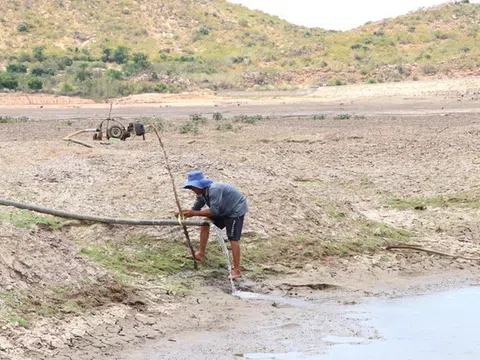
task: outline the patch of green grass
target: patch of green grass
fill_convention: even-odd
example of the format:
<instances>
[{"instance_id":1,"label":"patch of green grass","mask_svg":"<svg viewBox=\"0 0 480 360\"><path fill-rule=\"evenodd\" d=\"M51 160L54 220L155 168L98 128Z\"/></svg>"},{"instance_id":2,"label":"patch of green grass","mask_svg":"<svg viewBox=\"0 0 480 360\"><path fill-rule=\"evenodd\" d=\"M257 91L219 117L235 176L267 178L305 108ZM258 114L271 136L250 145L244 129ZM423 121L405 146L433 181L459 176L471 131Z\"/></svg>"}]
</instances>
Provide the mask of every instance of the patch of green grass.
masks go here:
<instances>
[{"instance_id":1,"label":"patch of green grass","mask_svg":"<svg viewBox=\"0 0 480 360\"><path fill-rule=\"evenodd\" d=\"M433 197L395 197L391 199L389 205L393 208L402 210L405 209L422 209L426 207L463 207L476 209L480 207L480 195L476 191L471 193L460 193L449 195Z\"/></svg>"},{"instance_id":2,"label":"patch of green grass","mask_svg":"<svg viewBox=\"0 0 480 360\"><path fill-rule=\"evenodd\" d=\"M344 219L346 216L346 212L343 211L336 206L332 205L329 205L327 208L327 214L330 219L337 219L335 220Z\"/></svg>"},{"instance_id":3,"label":"patch of green grass","mask_svg":"<svg viewBox=\"0 0 480 360\"><path fill-rule=\"evenodd\" d=\"M174 274L186 270L191 270L193 267L193 262L187 258L189 250L182 241L170 241L166 239L157 239L141 233L132 236L121 243L115 243L109 242L102 245L89 245L82 248L80 253L101 264L113 272L131 276L150 276ZM208 264L216 266L221 259L221 254L217 251L214 241L209 246Z\"/></svg>"},{"instance_id":4,"label":"patch of green grass","mask_svg":"<svg viewBox=\"0 0 480 360\"><path fill-rule=\"evenodd\" d=\"M7 322L11 324L17 324L17 325L26 329L28 329L30 326L29 321L23 317L21 316L15 315L11 315L7 317Z\"/></svg>"},{"instance_id":5,"label":"patch of green grass","mask_svg":"<svg viewBox=\"0 0 480 360\"><path fill-rule=\"evenodd\" d=\"M29 229L36 225L40 224L45 225L49 227L53 230L60 229L67 220L55 217L49 216L41 216L29 211L25 210L20 210L9 213L0 212L0 219L9 222L15 226L19 228L24 228Z\"/></svg>"}]
</instances>

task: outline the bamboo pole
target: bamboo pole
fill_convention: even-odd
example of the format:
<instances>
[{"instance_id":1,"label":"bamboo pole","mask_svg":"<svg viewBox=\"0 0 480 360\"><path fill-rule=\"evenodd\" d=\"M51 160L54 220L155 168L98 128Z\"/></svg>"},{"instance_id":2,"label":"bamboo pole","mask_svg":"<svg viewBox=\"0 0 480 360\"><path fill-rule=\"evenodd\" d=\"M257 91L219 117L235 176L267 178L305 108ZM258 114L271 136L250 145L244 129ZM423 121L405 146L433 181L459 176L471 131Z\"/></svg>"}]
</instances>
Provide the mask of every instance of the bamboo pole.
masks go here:
<instances>
[{"instance_id":1,"label":"bamboo pole","mask_svg":"<svg viewBox=\"0 0 480 360\"><path fill-rule=\"evenodd\" d=\"M166 166L168 172L171 180L173 191L176 203L181 221L179 221L182 225L183 230L186 240L186 242L191 251L192 257L194 264L194 269L197 270L198 268L197 260L195 255L195 251L192 245L189 235L187 227L183 218L183 212L177 191L174 178L171 170L168 156L165 148L161 138L155 126L153 124L152 127L158 139L164 155Z\"/></svg>"},{"instance_id":2,"label":"bamboo pole","mask_svg":"<svg viewBox=\"0 0 480 360\"><path fill-rule=\"evenodd\" d=\"M141 226L180 226L180 224L177 220L169 219L132 219L120 218L104 217L85 215L77 214L64 211L47 208L39 206L0 198L0 205L9 206L55 216L68 219L72 219L99 223L114 224ZM184 221L182 225L183 227L190 226L209 226L210 222L201 220L192 220L188 221Z\"/></svg>"},{"instance_id":3,"label":"bamboo pole","mask_svg":"<svg viewBox=\"0 0 480 360\"><path fill-rule=\"evenodd\" d=\"M76 132L69 135L62 139L65 141L73 142L87 147L90 148L95 148L95 146L89 144L82 141L76 139L72 139L73 136L83 133L90 132L96 132L96 129L85 129Z\"/></svg>"}]
</instances>

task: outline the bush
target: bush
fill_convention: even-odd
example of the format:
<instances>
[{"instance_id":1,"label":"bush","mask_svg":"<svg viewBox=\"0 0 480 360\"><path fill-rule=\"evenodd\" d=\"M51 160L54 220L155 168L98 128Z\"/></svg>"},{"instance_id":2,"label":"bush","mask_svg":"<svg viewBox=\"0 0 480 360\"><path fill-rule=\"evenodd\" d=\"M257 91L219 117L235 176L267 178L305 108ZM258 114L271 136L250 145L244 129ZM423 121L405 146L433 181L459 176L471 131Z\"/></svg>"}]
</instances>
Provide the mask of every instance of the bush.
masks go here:
<instances>
[{"instance_id":1,"label":"bush","mask_svg":"<svg viewBox=\"0 0 480 360\"><path fill-rule=\"evenodd\" d=\"M64 56L56 60L56 62L59 70L64 70L68 67L69 67L73 65L73 60L72 58L67 56Z\"/></svg>"},{"instance_id":2,"label":"bush","mask_svg":"<svg viewBox=\"0 0 480 360\"><path fill-rule=\"evenodd\" d=\"M371 78L367 80L367 83L370 84L376 84L377 82L377 80L373 78Z\"/></svg>"},{"instance_id":3,"label":"bush","mask_svg":"<svg viewBox=\"0 0 480 360\"><path fill-rule=\"evenodd\" d=\"M338 79L332 79L327 81L327 86L340 86L344 85L344 82L342 80Z\"/></svg>"},{"instance_id":4,"label":"bush","mask_svg":"<svg viewBox=\"0 0 480 360\"><path fill-rule=\"evenodd\" d=\"M14 90L18 88L19 84L17 78L12 75L8 73L4 72L0 72L0 89L5 89Z\"/></svg>"},{"instance_id":5,"label":"bush","mask_svg":"<svg viewBox=\"0 0 480 360\"><path fill-rule=\"evenodd\" d=\"M215 112L214 114L213 112L212 119L218 121L223 119L223 115L219 112Z\"/></svg>"},{"instance_id":6,"label":"bush","mask_svg":"<svg viewBox=\"0 0 480 360\"><path fill-rule=\"evenodd\" d=\"M65 82L61 84L61 92L64 93L71 93L75 91L75 87L72 84Z\"/></svg>"},{"instance_id":7,"label":"bush","mask_svg":"<svg viewBox=\"0 0 480 360\"><path fill-rule=\"evenodd\" d=\"M20 63L25 62L30 62L32 61L32 57L30 53L23 51L18 55L17 59Z\"/></svg>"},{"instance_id":8,"label":"bush","mask_svg":"<svg viewBox=\"0 0 480 360\"><path fill-rule=\"evenodd\" d=\"M216 130L221 131L229 131L233 130L233 125L230 123L225 123L217 125Z\"/></svg>"},{"instance_id":9,"label":"bush","mask_svg":"<svg viewBox=\"0 0 480 360\"><path fill-rule=\"evenodd\" d=\"M45 61L47 57L46 56L44 53L44 49L45 50L43 46L37 46L33 48L33 55L34 59L40 62L41 62Z\"/></svg>"},{"instance_id":10,"label":"bush","mask_svg":"<svg viewBox=\"0 0 480 360\"><path fill-rule=\"evenodd\" d=\"M147 132L149 132L153 131L153 127L155 127L158 131L162 131L165 127L165 123L163 119L159 117L154 116L152 117L143 117L134 120L142 122L145 126Z\"/></svg>"},{"instance_id":11,"label":"bush","mask_svg":"<svg viewBox=\"0 0 480 360\"><path fill-rule=\"evenodd\" d=\"M143 53L136 53L132 55L132 60L135 65L136 68L139 69L144 69L148 67L149 67L150 63L149 63L147 55L146 55Z\"/></svg>"},{"instance_id":12,"label":"bush","mask_svg":"<svg viewBox=\"0 0 480 360\"><path fill-rule=\"evenodd\" d=\"M198 125L197 124L192 122L189 122L183 125L179 128L179 132L182 134L192 133L197 134L199 131Z\"/></svg>"},{"instance_id":13,"label":"bush","mask_svg":"<svg viewBox=\"0 0 480 360\"><path fill-rule=\"evenodd\" d=\"M250 116L246 115L238 115L233 117L233 121L238 122L240 122L248 124L256 124L257 121L262 120L263 120L263 116L261 115Z\"/></svg>"},{"instance_id":14,"label":"bush","mask_svg":"<svg viewBox=\"0 0 480 360\"><path fill-rule=\"evenodd\" d=\"M20 32L28 32L30 28L30 26L29 24L25 22L22 22L17 25L17 31Z\"/></svg>"},{"instance_id":15,"label":"bush","mask_svg":"<svg viewBox=\"0 0 480 360\"><path fill-rule=\"evenodd\" d=\"M315 120L325 120L327 117L327 115L323 114L317 114L313 115L312 119Z\"/></svg>"},{"instance_id":16,"label":"bush","mask_svg":"<svg viewBox=\"0 0 480 360\"><path fill-rule=\"evenodd\" d=\"M87 79L91 79L93 75L91 72L84 69L79 69L81 70L78 70L75 76L76 81L83 82L87 80Z\"/></svg>"},{"instance_id":17,"label":"bush","mask_svg":"<svg viewBox=\"0 0 480 360\"><path fill-rule=\"evenodd\" d=\"M345 120L350 119L350 115L345 113L341 113L343 114L339 114L334 117L334 119L339 120Z\"/></svg>"},{"instance_id":18,"label":"bush","mask_svg":"<svg viewBox=\"0 0 480 360\"><path fill-rule=\"evenodd\" d=\"M155 85L154 90L156 92L163 93L167 93L171 90L170 89L169 85L163 82L159 82Z\"/></svg>"},{"instance_id":19,"label":"bush","mask_svg":"<svg viewBox=\"0 0 480 360\"><path fill-rule=\"evenodd\" d=\"M36 91L41 90L43 87L43 83L39 78L35 77L33 78L32 78L28 81L28 85L29 89Z\"/></svg>"},{"instance_id":20,"label":"bush","mask_svg":"<svg viewBox=\"0 0 480 360\"><path fill-rule=\"evenodd\" d=\"M427 65L423 65L421 69L422 69L422 73L425 75L433 75L437 73L437 70L435 66L430 64L425 64Z\"/></svg>"},{"instance_id":21,"label":"bush","mask_svg":"<svg viewBox=\"0 0 480 360\"><path fill-rule=\"evenodd\" d=\"M9 64L7 67L7 72L12 73L27 73L28 70L26 65L22 64Z\"/></svg>"},{"instance_id":22,"label":"bush","mask_svg":"<svg viewBox=\"0 0 480 360\"><path fill-rule=\"evenodd\" d=\"M123 46L118 46L113 53L113 61L114 61L119 64L123 64L127 62L129 58L129 50L127 47Z\"/></svg>"},{"instance_id":23,"label":"bush","mask_svg":"<svg viewBox=\"0 0 480 360\"><path fill-rule=\"evenodd\" d=\"M106 76L112 79L119 80L121 80L123 77L123 73L120 71L113 69L108 69L106 72Z\"/></svg>"},{"instance_id":24,"label":"bush","mask_svg":"<svg viewBox=\"0 0 480 360\"><path fill-rule=\"evenodd\" d=\"M201 114L195 113L196 114L191 114L190 117L191 122L197 124L203 124L207 123L207 118L203 117Z\"/></svg>"}]
</instances>

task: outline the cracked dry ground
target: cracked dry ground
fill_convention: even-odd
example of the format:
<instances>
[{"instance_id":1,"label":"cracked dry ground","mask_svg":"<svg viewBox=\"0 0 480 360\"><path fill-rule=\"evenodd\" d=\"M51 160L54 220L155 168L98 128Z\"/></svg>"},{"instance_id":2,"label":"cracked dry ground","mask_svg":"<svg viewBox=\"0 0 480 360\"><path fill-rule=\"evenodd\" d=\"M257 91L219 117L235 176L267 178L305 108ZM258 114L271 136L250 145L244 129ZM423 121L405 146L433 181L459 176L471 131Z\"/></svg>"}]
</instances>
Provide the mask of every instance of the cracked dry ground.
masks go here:
<instances>
[{"instance_id":1,"label":"cracked dry ground","mask_svg":"<svg viewBox=\"0 0 480 360\"><path fill-rule=\"evenodd\" d=\"M177 129L183 120L167 119L164 134L177 184L181 184L188 170L200 167L210 178L235 184L248 196L251 208L245 227L243 246L245 277L258 291L271 292L270 283L280 276L294 277L303 272L315 273L319 281L349 282L391 276L404 276L453 271L475 271L477 263L412 252L385 252L384 245L399 242L408 242L448 253L474 256L478 255L479 155L480 126L476 114L459 114L412 116L369 116L368 111L350 119L265 119L253 124L233 124L233 131L217 131L218 122L211 120L200 128L199 134L180 134ZM203 328L228 318L223 314L204 314L192 323L195 314L185 305L200 288L209 295L229 290L218 245L210 244L211 260L197 273L193 274L177 228L141 228L56 222L13 209L1 208L0 265L1 312L0 359L97 359L186 328ZM1 196L8 198L84 214L145 218L169 218L175 206L167 173L155 137L147 134L147 141L133 139L89 149L57 140L74 131L95 126L96 122L86 120L70 121L44 121L0 124ZM191 194L180 192L183 205L192 202ZM192 228L194 239L199 232Z\"/></svg>"}]
</instances>

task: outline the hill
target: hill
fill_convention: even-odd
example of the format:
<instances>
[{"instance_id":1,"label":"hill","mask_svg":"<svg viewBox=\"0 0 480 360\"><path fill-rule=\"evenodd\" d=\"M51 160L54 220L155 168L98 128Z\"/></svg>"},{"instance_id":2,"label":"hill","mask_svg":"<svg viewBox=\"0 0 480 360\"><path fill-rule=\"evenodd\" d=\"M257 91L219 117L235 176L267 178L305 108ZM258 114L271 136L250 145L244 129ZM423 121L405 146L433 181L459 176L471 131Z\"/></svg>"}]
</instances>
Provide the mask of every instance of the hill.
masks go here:
<instances>
[{"instance_id":1,"label":"hill","mask_svg":"<svg viewBox=\"0 0 480 360\"><path fill-rule=\"evenodd\" d=\"M88 1L12 1L0 0L3 12L0 16L0 48L4 72L0 74L0 88L28 91L51 91L67 95L76 94L96 98L103 98L145 92L174 92L204 88L213 89L259 89L309 87L364 82L369 83L439 77L452 77L478 74L480 48L478 43L479 5L466 3L450 4L416 11L400 17L367 24L351 31L337 32L295 26L277 17L220 0L117 1L100 0Z\"/></svg>"}]
</instances>

